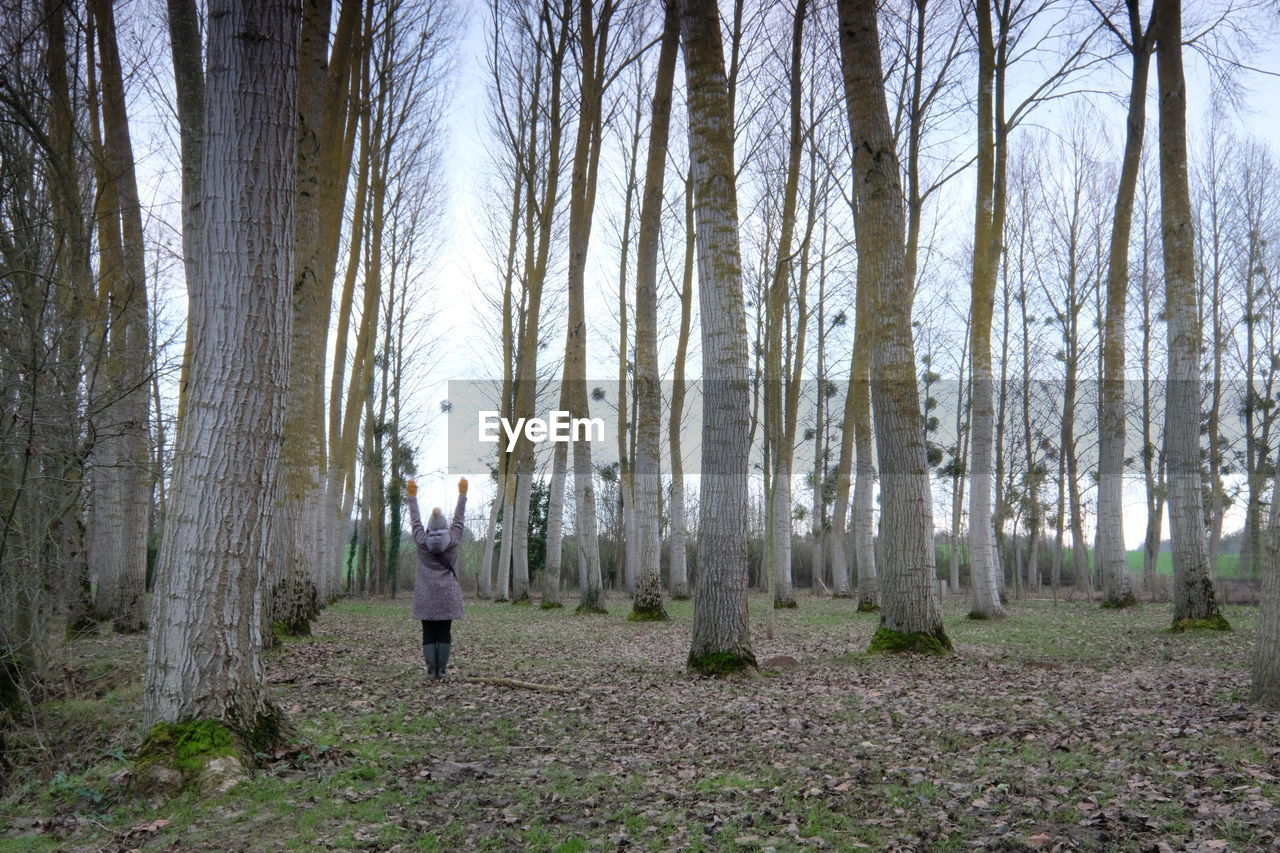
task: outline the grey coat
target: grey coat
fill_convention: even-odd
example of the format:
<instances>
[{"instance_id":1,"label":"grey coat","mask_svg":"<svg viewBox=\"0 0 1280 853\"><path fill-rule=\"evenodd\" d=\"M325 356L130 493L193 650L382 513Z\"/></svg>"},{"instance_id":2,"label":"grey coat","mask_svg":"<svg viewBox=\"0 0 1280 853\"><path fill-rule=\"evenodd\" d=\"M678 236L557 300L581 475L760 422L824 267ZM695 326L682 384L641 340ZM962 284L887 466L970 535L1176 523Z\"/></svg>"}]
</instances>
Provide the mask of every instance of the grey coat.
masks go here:
<instances>
[{"instance_id":1,"label":"grey coat","mask_svg":"<svg viewBox=\"0 0 1280 853\"><path fill-rule=\"evenodd\" d=\"M463 618L463 607L461 587L455 571L459 549L463 536L466 495L459 495L451 525L447 529L427 530L422 523L416 498L407 498L411 521L413 538L417 545L418 565L415 580L412 614L416 620L454 620Z\"/></svg>"}]
</instances>

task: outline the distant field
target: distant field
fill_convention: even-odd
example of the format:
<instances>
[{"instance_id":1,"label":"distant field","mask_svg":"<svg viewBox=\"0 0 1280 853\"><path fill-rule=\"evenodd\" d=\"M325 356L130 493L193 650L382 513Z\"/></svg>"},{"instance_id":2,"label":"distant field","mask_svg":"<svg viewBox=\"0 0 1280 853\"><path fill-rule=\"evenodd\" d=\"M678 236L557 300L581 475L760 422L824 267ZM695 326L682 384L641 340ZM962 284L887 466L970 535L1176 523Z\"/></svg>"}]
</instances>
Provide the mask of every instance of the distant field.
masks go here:
<instances>
[{"instance_id":1,"label":"distant field","mask_svg":"<svg viewBox=\"0 0 1280 853\"><path fill-rule=\"evenodd\" d=\"M1233 578L1241 576L1238 555L1232 554L1230 555L1219 555L1218 560L1219 576ZM1158 554L1157 565L1157 574L1172 576L1173 572L1172 559L1172 554L1168 552L1162 552ZM1140 574L1143 568L1143 550L1128 551L1128 560L1131 571Z\"/></svg>"},{"instance_id":2,"label":"distant field","mask_svg":"<svg viewBox=\"0 0 1280 853\"><path fill-rule=\"evenodd\" d=\"M1219 576L1226 578L1248 577L1247 573L1241 573L1239 563L1239 556L1235 554L1219 555L1218 562ZM1160 552L1157 561L1157 573L1161 575L1172 576L1173 572L1172 561L1172 554L1168 552ZM1137 549L1128 552L1128 566L1133 573L1140 575L1143 569L1143 550ZM948 545L939 544L938 553L939 566L944 566L948 551ZM1065 566L1071 566L1072 548L1065 548L1063 560ZM962 560L967 560L967 549L962 554ZM1092 564L1093 553L1091 548L1088 555ZM1043 560L1045 552L1041 551Z\"/></svg>"}]
</instances>

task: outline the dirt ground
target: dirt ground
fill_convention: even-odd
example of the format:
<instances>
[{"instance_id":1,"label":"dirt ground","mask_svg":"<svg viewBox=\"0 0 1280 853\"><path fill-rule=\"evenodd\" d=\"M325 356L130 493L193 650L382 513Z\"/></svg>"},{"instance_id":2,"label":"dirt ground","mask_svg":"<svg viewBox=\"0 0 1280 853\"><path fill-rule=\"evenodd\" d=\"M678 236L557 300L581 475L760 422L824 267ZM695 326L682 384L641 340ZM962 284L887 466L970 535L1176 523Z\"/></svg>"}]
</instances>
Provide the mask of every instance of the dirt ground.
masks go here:
<instances>
[{"instance_id":1,"label":"dirt ground","mask_svg":"<svg viewBox=\"0 0 1280 853\"><path fill-rule=\"evenodd\" d=\"M311 638L289 642L267 656L270 690L299 733L295 748L260 758L251 777L227 791L146 804L132 793L124 771L142 735L138 719L144 639L100 633L72 645L58 699L45 703L8 736L14 765L0 800L0 850L798 850L1275 850L1280 808L1280 717L1246 704L1256 611L1229 607L1233 633L1172 635L1166 605L1113 614L1082 603L1021 602L1000 623L969 622L962 601L947 604L947 625L958 654L948 659L864 655L878 617L852 613L852 602L802 597L797 611L777 611L775 640L764 638L765 600L752 600L753 637L759 660L776 658L759 677L725 682L688 676L684 669L693 615L688 602L671 604L669 623L628 623L626 600L612 599L608 617L475 602L454 629L453 679L439 686L426 683L408 601L343 601L325 611ZM563 693L466 681L462 677L503 677L567 689Z\"/></svg>"}]
</instances>

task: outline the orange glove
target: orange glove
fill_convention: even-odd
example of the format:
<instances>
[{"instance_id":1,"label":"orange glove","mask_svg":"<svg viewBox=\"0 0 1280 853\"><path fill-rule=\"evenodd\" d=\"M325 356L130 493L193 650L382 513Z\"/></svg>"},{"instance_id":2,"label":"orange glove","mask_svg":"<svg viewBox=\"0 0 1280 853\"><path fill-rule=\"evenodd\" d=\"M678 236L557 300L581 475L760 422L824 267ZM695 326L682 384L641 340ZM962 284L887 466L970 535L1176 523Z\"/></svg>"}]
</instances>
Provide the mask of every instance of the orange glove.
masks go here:
<instances>
[{"instance_id":1,"label":"orange glove","mask_svg":"<svg viewBox=\"0 0 1280 853\"><path fill-rule=\"evenodd\" d=\"M408 498L416 498L418 488L415 479L410 479L406 481L406 490Z\"/></svg>"},{"instance_id":2,"label":"orange glove","mask_svg":"<svg viewBox=\"0 0 1280 853\"><path fill-rule=\"evenodd\" d=\"M460 495L466 495L468 490L468 482L465 477L459 480L458 485L458 491Z\"/></svg>"}]
</instances>

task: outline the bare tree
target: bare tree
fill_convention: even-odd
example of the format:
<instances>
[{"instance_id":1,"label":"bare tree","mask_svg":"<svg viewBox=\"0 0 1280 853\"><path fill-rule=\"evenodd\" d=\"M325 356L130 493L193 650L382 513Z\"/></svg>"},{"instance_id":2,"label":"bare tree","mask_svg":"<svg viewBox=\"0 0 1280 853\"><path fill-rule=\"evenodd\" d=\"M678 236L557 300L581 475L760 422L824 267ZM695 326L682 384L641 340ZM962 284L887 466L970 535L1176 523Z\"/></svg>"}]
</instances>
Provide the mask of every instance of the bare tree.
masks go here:
<instances>
[{"instance_id":1,"label":"bare tree","mask_svg":"<svg viewBox=\"0 0 1280 853\"><path fill-rule=\"evenodd\" d=\"M662 619L667 616L661 602L659 482L660 450L659 442L662 404L658 367L657 328L657 270L666 163L677 54L679 46L679 14L675 0L665 0L661 46L657 67L638 236L636 283L636 343L635 380L637 388L636 424L634 569L639 579L631 618Z\"/></svg>"},{"instance_id":2,"label":"bare tree","mask_svg":"<svg viewBox=\"0 0 1280 853\"><path fill-rule=\"evenodd\" d=\"M149 529L150 493L149 377L150 343L142 217L124 90L124 81L112 4L101 0L90 3L101 67L100 138L98 178L97 230L100 247L99 292L107 298L102 309L106 336L103 369L94 390L92 430L95 434L91 472L94 488L91 565L99 583L95 609L121 632L136 632L146 627L145 598L146 545Z\"/></svg>"},{"instance_id":3,"label":"bare tree","mask_svg":"<svg viewBox=\"0 0 1280 853\"><path fill-rule=\"evenodd\" d=\"M698 538L699 558L692 643L687 665L696 672L721 675L756 667L748 623L746 538L749 437L749 377L733 143L734 122L717 7L714 0L680 0L681 30L688 100L689 143L696 229L703 368L703 415Z\"/></svg>"},{"instance_id":4,"label":"bare tree","mask_svg":"<svg viewBox=\"0 0 1280 853\"><path fill-rule=\"evenodd\" d=\"M1197 316L1194 238L1187 165L1186 112L1186 87L1182 63L1182 27L1181 0L1163 2L1156 17L1157 67L1160 100L1159 121L1161 204L1169 369L1165 427L1168 462L1169 501L1174 568L1174 628L1203 627L1228 630L1230 626L1218 610L1208 559L1203 519L1199 438L1201 327Z\"/></svg>"},{"instance_id":5,"label":"bare tree","mask_svg":"<svg viewBox=\"0 0 1280 853\"><path fill-rule=\"evenodd\" d=\"M866 0L841 0L839 6L841 55L849 122L853 141L859 288L868 288L872 322L871 370L877 449L882 481L881 624L870 646L873 651L913 650L947 654L952 646L943 628L933 575L932 512L911 325L912 287L906 278L901 175L881 83L883 78L875 4Z\"/></svg>"},{"instance_id":6,"label":"bare tree","mask_svg":"<svg viewBox=\"0 0 1280 853\"><path fill-rule=\"evenodd\" d=\"M1126 427L1125 392L1125 352L1126 310L1129 293L1128 263L1134 202L1145 133L1145 109L1149 63L1155 45L1150 20L1144 30L1138 0L1126 0L1128 26L1126 34L1104 14L1104 21L1130 54L1132 63L1125 140L1111 232L1106 291L1106 319L1103 331L1103 380L1101 389L1098 517L1096 557L1103 581L1103 607L1122 608L1136 605L1130 582L1126 550L1124 546L1122 494Z\"/></svg>"},{"instance_id":7,"label":"bare tree","mask_svg":"<svg viewBox=\"0 0 1280 853\"><path fill-rule=\"evenodd\" d=\"M294 127L299 9L282 0L253 3L212 0L209 10L203 169L204 206L200 258L205 285L192 308L201 330L191 367L188 408L180 434L175 474L161 553L144 689L144 719L149 724L210 718L222 722L256 746L275 729L263 686L261 613L277 482L291 316L294 179Z\"/></svg>"}]
</instances>

